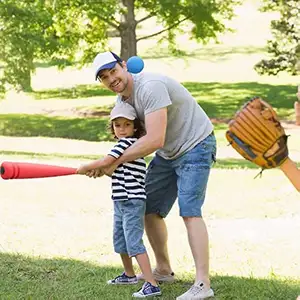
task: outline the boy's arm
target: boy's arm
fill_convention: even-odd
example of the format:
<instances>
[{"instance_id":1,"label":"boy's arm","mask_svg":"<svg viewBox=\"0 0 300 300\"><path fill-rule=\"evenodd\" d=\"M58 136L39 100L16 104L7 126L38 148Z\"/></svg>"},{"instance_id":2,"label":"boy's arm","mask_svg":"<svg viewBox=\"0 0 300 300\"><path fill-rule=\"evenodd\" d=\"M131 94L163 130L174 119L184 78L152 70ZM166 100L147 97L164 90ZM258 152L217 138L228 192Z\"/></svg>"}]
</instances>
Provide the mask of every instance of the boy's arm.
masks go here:
<instances>
[{"instance_id":1,"label":"boy's arm","mask_svg":"<svg viewBox=\"0 0 300 300\"><path fill-rule=\"evenodd\" d=\"M116 160L116 158L110 155L108 155L104 157L104 158L90 162L81 166L77 169L77 173L80 174L85 174L89 171L96 169L100 169L110 167Z\"/></svg>"}]
</instances>

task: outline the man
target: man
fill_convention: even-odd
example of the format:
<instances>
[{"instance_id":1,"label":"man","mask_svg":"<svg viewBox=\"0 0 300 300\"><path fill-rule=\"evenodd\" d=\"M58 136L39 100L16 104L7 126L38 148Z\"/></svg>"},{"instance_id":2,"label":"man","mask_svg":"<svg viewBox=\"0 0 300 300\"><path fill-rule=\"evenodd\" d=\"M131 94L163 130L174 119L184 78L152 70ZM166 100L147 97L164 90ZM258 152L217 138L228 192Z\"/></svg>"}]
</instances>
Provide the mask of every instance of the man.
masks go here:
<instances>
[{"instance_id":1,"label":"man","mask_svg":"<svg viewBox=\"0 0 300 300\"><path fill-rule=\"evenodd\" d=\"M122 156L116 161L116 166L125 162L133 161L137 158L146 156L156 151L156 155L149 165L146 178L147 208L146 206L145 226L147 235L154 252L157 266L153 271L156 281L174 281L174 274L171 269L167 245L167 229L164 221L178 196L180 215L183 219L187 230L188 238L196 269L195 281L192 287L185 293L177 298L177 300L204 299L214 296L213 291L210 287L208 237L206 226L202 218L202 213L201 209L204 202L211 165L215 161L216 149L216 140L213 133L213 126L207 115L187 90L178 82L166 76L146 72L133 75L127 71L126 63L111 51L97 54L94 61L95 78L102 82L105 87L118 94L117 102L127 102L135 108L139 119L143 120L145 124L146 134L124 152ZM106 170L106 174L113 172Z\"/></svg>"}]
</instances>

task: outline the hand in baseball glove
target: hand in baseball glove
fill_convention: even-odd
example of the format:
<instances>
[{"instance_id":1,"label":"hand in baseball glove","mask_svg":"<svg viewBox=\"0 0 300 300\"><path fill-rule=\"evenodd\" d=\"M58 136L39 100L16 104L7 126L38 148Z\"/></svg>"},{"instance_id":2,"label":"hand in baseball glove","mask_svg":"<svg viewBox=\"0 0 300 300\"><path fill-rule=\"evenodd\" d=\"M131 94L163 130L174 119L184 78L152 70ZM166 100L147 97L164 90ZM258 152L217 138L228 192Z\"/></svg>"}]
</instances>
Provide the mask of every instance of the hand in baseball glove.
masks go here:
<instances>
[{"instance_id":1,"label":"hand in baseball glove","mask_svg":"<svg viewBox=\"0 0 300 300\"><path fill-rule=\"evenodd\" d=\"M229 128L225 136L234 149L246 159L265 169L274 168L281 165L288 158L287 136L277 117L276 113L270 105L258 97L256 97L249 101L236 113L234 117L229 123Z\"/></svg>"}]
</instances>

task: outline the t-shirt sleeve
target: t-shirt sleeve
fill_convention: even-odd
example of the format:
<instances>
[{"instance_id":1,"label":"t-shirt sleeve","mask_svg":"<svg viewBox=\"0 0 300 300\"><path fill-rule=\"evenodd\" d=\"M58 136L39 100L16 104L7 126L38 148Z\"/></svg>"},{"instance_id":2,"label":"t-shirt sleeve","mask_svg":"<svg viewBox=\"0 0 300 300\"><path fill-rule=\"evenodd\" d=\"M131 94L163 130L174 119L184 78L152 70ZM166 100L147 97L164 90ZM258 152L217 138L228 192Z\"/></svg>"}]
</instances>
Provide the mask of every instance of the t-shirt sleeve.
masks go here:
<instances>
[{"instance_id":1,"label":"t-shirt sleeve","mask_svg":"<svg viewBox=\"0 0 300 300\"><path fill-rule=\"evenodd\" d=\"M144 114L146 115L150 113L160 109L168 106L172 104L166 85L163 82L159 81L150 81L144 85L140 92L140 97L142 104L143 102L144 110Z\"/></svg>"},{"instance_id":2,"label":"t-shirt sleeve","mask_svg":"<svg viewBox=\"0 0 300 300\"><path fill-rule=\"evenodd\" d=\"M121 156L126 149L132 144L128 139L124 138L122 139L120 139L117 144L113 147L108 155L110 155L117 159Z\"/></svg>"}]
</instances>

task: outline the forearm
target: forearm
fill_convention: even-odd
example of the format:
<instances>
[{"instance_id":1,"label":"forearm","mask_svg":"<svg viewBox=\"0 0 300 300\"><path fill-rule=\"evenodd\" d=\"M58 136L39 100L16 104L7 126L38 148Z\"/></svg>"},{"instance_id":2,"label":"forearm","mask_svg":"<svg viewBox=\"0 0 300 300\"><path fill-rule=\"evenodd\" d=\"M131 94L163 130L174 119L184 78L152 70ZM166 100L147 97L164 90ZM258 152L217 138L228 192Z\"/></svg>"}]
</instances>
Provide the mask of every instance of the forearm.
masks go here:
<instances>
[{"instance_id":1,"label":"forearm","mask_svg":"<svg viewBox=\"0 0 300 300\"><path fill-rule=\"evenodd\" d=\"M109 155L108 155L103 158L98 160L96 160L86 164L86 168L89 170L91 170L99 168L107 168L111 166L116 160L115 158Z\"/></svg>"},{"instance_id":2,"label":"forearm","mask_svg":"<svg viewBox=\"0 0 300 300\"><path fill-rule=\"evenodd\" d=\"M284 173L297 190L299 193L300 191L300 169L298 169L296 164L289 158L280 166L280 168Z\"/></svg>"},{"instance_id":3,"label":"forearm","mask_svg":"<svg viewBox=\"0 0 300 300\"><path fill-rule=\"evenodd\" d=\"M120 164L126 162L132 161L136 159L141 157L145 157L163 146L163 141L160 139L152 138L149 136L145 135L145 136L141 138L128 148L126 149L120 158L116 160L115 164Z\"/></svg>"}]
</instances>

